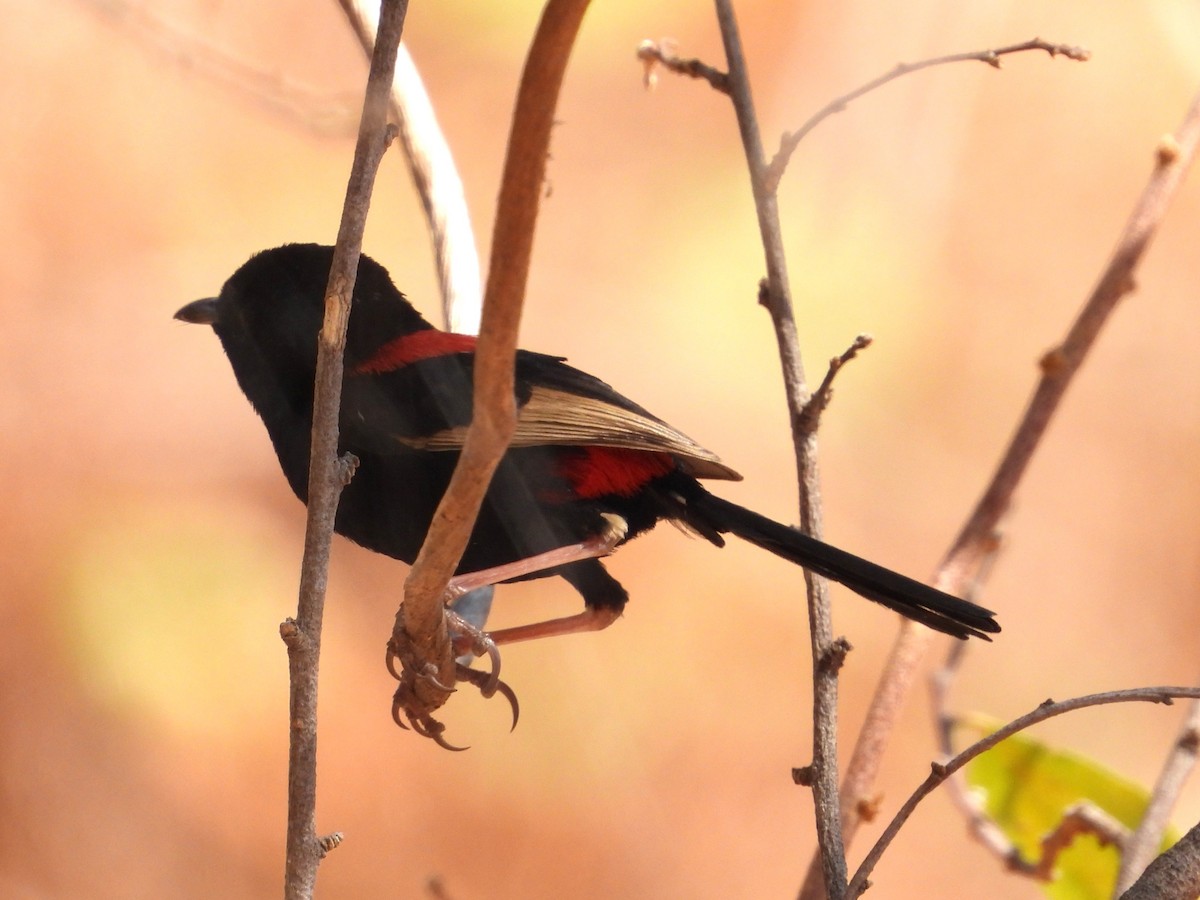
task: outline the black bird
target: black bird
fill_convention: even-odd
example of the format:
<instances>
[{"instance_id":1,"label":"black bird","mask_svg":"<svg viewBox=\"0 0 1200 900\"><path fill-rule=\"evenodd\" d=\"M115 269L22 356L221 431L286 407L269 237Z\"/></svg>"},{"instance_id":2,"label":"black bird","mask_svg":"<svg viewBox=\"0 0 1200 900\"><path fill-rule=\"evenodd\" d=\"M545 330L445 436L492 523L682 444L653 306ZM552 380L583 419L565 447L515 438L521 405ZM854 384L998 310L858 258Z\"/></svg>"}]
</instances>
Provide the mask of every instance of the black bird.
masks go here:
<instances>
[{"instance_id":1,"label":"black bird","mask_svg":"<svg viewBox=\"0 0 1200 900\"><path fill-rule=\"evenodd\" d=\"M713 454L598 379L548 355L519 350L514 368L519 417L512 445L498 467L458 571L464 573L502 565L611 532L617 520L630 540L666 518L720 546L731 533L931 628L962 639L1001 631L992 612L827 544L710 493L698 479L737 480L741 477ZM339 504L335 531L370 549L412 564L457 461L471 413L475 338L433 328L405 299L382 266L365 256L361 257L348 328L340 428L340 447L361 461ZM299 499L306 501L316 355L332 247L295 243L256 254L227 281L218 297L194 302L176 312L176 319L213 326L231 363L239 385L265 423L286 478ZM524 577L560 575L584 597L584 613L493 633L497 642L603 628L621 614L629 595L598 559L586 559Z\"/></svg>"}]
</instances>

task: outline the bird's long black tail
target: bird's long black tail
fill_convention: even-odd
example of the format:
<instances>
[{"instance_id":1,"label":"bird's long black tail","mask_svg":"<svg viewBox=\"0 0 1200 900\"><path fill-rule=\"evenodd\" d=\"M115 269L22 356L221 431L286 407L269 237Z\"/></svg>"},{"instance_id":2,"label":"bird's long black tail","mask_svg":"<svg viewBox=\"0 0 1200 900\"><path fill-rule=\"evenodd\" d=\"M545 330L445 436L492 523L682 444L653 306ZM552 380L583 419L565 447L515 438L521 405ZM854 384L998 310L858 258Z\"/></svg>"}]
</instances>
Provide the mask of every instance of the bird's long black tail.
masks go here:
<instances>
[{"instance_id":1,"label":"bird's long black tail","mask_svg":"<svg viewBox=\"0 0 1200 900\"><path fill-rule=\"evenodd\" d=\"M988 634L1001 631L991 611L827 544L745 508L715 496L702 489L697 494L688 498L686 519L703 531L707 527L722 533L728 532L816 573L842 584L858 594L938 631L963 639L973 636L989 640Z\"/></svg>"}]
</instances>

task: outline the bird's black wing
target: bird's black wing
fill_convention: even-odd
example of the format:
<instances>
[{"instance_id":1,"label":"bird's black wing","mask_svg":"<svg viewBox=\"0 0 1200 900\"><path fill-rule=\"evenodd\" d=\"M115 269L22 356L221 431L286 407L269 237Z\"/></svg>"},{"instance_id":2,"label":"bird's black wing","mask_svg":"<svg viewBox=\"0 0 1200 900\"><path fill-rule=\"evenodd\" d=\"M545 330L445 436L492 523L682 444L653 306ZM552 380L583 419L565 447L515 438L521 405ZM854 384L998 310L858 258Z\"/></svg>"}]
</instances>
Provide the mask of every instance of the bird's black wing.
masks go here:
<instances>
[{"instance_id":1,"label":"bird's black wing","mask_svg":"<svg viewBox=\"0 0 1200 900\"><path fill-rule=\"evenodd\" d=\"M511 446L601 446L672 454L684 470L695 477L738 480L741 476L708 450L625 397L603 381L566 364L562 358L528 351L518 351L515 366L515 386L519 415ZM400 364L369 361L351 369L344 385L342 427L349 440L378 442L382 434L398 446L428 450L460 450L470 421L474 355L463 337L439 332L425 340L441 342L447 352L431 353L411 361L402 353L391 354Z\"/></svg>"}]
</instances>

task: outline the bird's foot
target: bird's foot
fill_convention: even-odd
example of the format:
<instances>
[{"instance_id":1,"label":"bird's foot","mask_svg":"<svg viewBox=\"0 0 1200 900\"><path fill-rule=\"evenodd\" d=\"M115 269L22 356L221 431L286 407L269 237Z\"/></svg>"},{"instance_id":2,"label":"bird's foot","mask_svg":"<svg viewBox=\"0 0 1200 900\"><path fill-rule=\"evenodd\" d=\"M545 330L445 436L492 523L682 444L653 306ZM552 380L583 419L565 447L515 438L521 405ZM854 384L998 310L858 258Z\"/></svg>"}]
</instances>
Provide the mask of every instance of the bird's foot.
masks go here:
<instances>
[{"instance_id":1,"label":"bird's foot","mask_svg":"<svg viewBox=\"0 0 1200 900\"><path fill-rule=\"evenodd\" d=\"M397 614L395 627L387 646L386 663L389 672L399 683L393 698L392 712L394 721L451 750L467 749L449 744L444 737L445 726L432 715L449 700L457 682L466 682L477 688L485 699L499 693L511 704L513 729L519 719L519 705L514 691L499 676L501 661L497 643L606 628L619 614L619 610L588 610L576 616L508 629L496 633L496 639L451 609L445 609L445 631L432 642L437 646L418 646L406 629L403 603ZM506 580L608 554L626 537L628 525L623 518L608 514L603 532L575 545L570 545L496 568L456 576L447 588L446 598L449 603L471 590ZM475 670L456 658L469 654L489 657L490 670Z\"/></svg>"},{"instance_id":2,"label":"bird's foot","mask_svg":"<svg viewBox=\"0 0 1200 900\"><path fill-rule=\"evenodd\" d=\"M450 610L446 610L447 628L450 640L446 650L450 664L443 669L421 658L404 628L402 607L396 627L388 643L385 661L389 672L399 683L393 697L392 716L397 725L430 739L445 749L459 751L467 748L450 744L444 737L445 725L432 715L455 693L456 682L465 682L475 686L486 699L500 693L509 703L513 714L512 729L516 726L519 716L519 705L514 691L499 678L500 656L495 645L486 634ZM480 656L487 655L491 661L490 671L476 670L454 660L454 656L462 652L471 652Z\"/></svg>"},{"instance_id":3,"label":"bird's foot","mask_svg":"<svg viewBox=\"0 0 1200 900\"><path fill-rule=\"evenodd\" d=\"M460 658L471 655L482 658L486 655L490 662L490 672L481 684L476 684L485 698L489 698L495 694L499 681L501 658L496 644L487 633L466 620L452 609L447 609L445 613L447 625L455 655ZM460 661L460 669L464 667Z\"/></svg>"}]
</instances>

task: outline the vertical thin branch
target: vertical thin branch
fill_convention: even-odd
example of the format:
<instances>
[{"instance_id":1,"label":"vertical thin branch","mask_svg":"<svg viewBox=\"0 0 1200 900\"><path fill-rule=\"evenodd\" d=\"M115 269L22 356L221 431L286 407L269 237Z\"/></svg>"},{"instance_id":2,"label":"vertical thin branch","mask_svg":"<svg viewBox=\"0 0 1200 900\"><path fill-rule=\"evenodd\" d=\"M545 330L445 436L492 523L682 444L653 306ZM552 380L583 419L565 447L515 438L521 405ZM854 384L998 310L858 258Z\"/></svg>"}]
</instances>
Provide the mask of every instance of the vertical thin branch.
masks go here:
<instances>
[{"instance_id":1,"label":"vertical thin branch","mask_svg":"<svg viewBox=\"0 0 1200 900\"><path fill-rule=\"evenodd\" d=\"M353 465L337 457L338 423L346 326L374 178L386 146L387 106L395 55L407 10L407 0L385 0L364 100L362 118L325 299L325 318L318 345L305 544L296 619L280 627L288 648L290 683L290 732L285 897L295 900L312 896L322 849L315 831L317 712L320 643L329 554L338 500Z\"/></svg>"},{"instance_id":2,"label":"vertical thin branch","mask_svg":"<svg viewBox=\"0 0 1200 900\"><path fill-rule=\"evenodd\" d=\"M839 805L844 846L851 844L864 818L863 810L869 802L888 745L929 645L937 637L934 632L907 619L903 619L896 639L877 681L876 689L859 732L841 784ZM814 859L807 873L800 895L803 899L821 897L821 870ZM943 582L935 580L934 585L939 589L958 594Z\"/></svg>"},{"instance_id":3,"label":"vertical thin branch","mask_svg":"<svg viewBox=\"0 0 1200 900\"><path fill-rule=\"evenodd\" d=\"M513 365L554 114L569 55L588 4L586 0L548 0L528 55L517 99L499 198L474 375L474 414L457 467L433 519L427 538L406 582L403 610L397 619L420 663L435 670L438 683L453 684L454 664L443 616L443 593L460 560L492 474L508 443L515 424ZM415 700L423 710L436 709L444 700L444 692L426 678L414 681Z\"/></svg>"},{"instance_id":4,"label":"vertical thin branch","mask_svg":"<svg viewBox=\"0 0 1200 900\"><path fill-rule=\"evenodd\" d=\"M877 686L847 766L841 790L841 815L845 840L848 845L862 820L862 804L871 794L889 738L893 732L921 660L935 635L932 631L905 619L890 652ZM955 648L963 646L956 641Z\"/></svg>"},{"instance_id":5,"label":"vertical thin branch","mask_svg":"<svg viewBox=\"0 0 1200 900\"><path fill-rule=\"evenodd\" d=\"M778 233L774 194L792 152L812 128L856 98L904 74L932 66L964 60L979 60L998 68L1003 55L1035 49L1081 61L1090 58L1088 50L1036 39L992 50L955 54L895 67L892 71L830 102L796 132L784 136L781 149L765 168L755 162L763 156L744 78L744 62L730 54L730 74L723 73L695 59L681 59L652 41L643 41L637 55L647 67L647 84L654 80L653 66L660 65L685 76L704 79L717 91L733 96L749 161L761 228L765 234ZM877 775L886 745L913 682L917 667L933 636L928 630L905 620L880 681L842 784L840 808L844 844L849 842L861 820L861 808ZM782 265L765 282L760 298L773 314L780 343L793 418L793 429L801 473L802 496L817 497L813 436L826 390L825 384L809 399L795 352L795 331L789 306L775 302L784 295L777 290L775 276L786 291ZM814 681L815 742L820 749L822 726L828 721L828 737L832 743L834 720L822 718L822 711L836 712L833 705L826 707L821 700L836 701L836 685L832 663L839 655L817 635L830 636L827 609L822 613L819 603L809 605L817 671ZM802 899L822 896L829 875L825 844L810 868L800 892ZM805 781L814 776L818 800L818 821L829 823L822 810L820 796L830 791L821 787L820 764L804 771ZM952 581L944 569L935 584L941 589L960 596L967 585ZM992 546L990 532L980 537L981 559ZM727 4L718 3L718 15L727 10L722 27L733 18ZM763 236L768 248L768 266L772 258L771 238ZM800 377L789 381L792 371Z\"/></svg>"},{"instance_id":6,"label":"vertical thin branch","mask_svg":"<svg viewBox=\"0 0 1200 900\"><path fill-rule=\"evenodd\" d=\"M1120 896L1134 883L1158 853L1169 822L1171 812L1189 775L1195 767L1200 746L1200 702L1193 701L1189 706L1178 737L1161 771L1141 821L1124 845L1114 896Z\"/></svg>"},{"instance_id":7,"label":"vertical thin branch","mask_svg":"<svg viewBox=\"0 0 1200 900\"><path fill-rule=\"evenodd\" d=\"M735 110L749 169L768 276L759 297L770 312L775 327L792 428L799 484L800 526L806 533L821 536L821 516L815 433L799 428L803 411L810 398L799 351L776 195L766 182L767 164L752 98L746 64L731 0L714 0L728 65L728 88ZM813 756L810 772L825 885L830 896L841 896L846 884L847 874L839 811L836 742L837 714L837 668L827 587L823 579L805 570L813 663Z\"/></svg>"}]
</instances>

